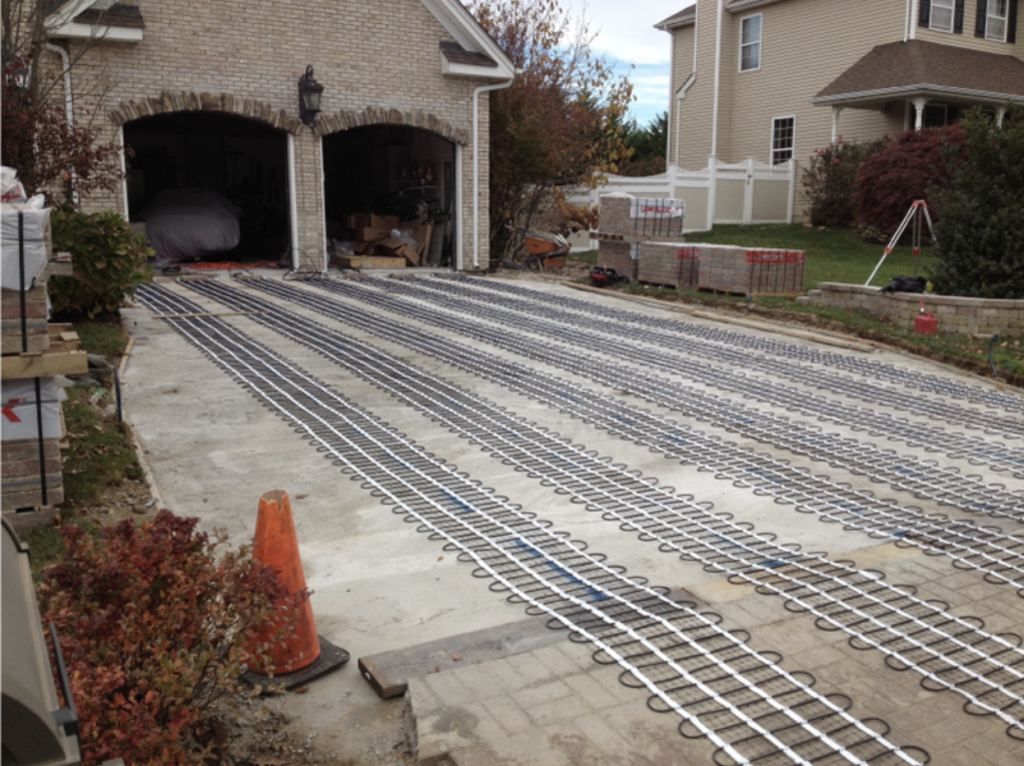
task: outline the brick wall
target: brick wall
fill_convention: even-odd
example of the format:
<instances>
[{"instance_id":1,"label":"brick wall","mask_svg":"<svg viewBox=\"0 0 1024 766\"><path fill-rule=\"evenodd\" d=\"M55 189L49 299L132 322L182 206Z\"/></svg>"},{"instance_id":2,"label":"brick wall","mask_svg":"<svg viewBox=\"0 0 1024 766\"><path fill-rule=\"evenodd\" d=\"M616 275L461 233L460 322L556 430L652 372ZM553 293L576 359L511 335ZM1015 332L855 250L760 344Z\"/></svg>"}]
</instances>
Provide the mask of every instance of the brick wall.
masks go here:
<instances>
[{"instance_id":1,"label":"brick wall","mask_svg":"<svg viewBox=\"0 0 1024 766\"><path fill-rule=\"evenodd\" d=\"M1004 337L1024 337L1024 300L1001 300L901 293L883 293L882 288L838 283L820 283L817 290L810 291L809 302L813 304L860 310L877 317L885 317L905 329L913 329L923 297L925 311L934 314L938 320L939 332L992 335L997 334Z\"/></svg>"},{"instance_id":2,"label":"brick wall","mask_svg":"<svg viewBox=\"0 0 1024 766\"><path fill-rule=\"evenodd\" d=\"M82 56L73 69L76 119L100 127L103 137L117 137L119 127L108 115L123 105L142 104L165 93L211 94L222 104L221 94L228 94L241 112L246 102L262 104L261 120L284 127L277 115L297 116L297 82L308 64L313 64L317 80L325 87L321 105L324 117L379 107L383 114L421 112L452 128L464 143L462 155L462 203L460 223L466 261L471 261L472 181L472 146L465 138L472 133L472 91L482 80L442 76L439 41L453 38L418 0L296 0L286 3L254 3L243 0L145 0L139 3L146 22L143 41L136 43L101 42L84 51L82 42L72 42L71 57ZM299 247L309 255L323 256L323 231L320 138L303 125L294 129ZM481 96L480 217L485 244L488 218L488 96ZM125 212L122 193L93 195L82 203L86 210L113 209Z\"/></svg>"}]
</instances>

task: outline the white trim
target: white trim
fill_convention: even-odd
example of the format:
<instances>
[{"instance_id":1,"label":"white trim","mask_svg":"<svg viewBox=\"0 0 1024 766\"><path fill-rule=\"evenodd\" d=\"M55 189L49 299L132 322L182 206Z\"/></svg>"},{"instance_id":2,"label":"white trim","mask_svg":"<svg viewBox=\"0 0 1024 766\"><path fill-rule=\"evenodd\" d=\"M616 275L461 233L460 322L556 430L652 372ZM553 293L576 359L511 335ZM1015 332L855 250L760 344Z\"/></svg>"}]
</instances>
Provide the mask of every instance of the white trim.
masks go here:
<instances>
[{"instance_id":1,"label":"white trim","mask_svg":"<svg viewBox=\"0 0 1024 766\"><path fill-rule=\"evenodd\" d=\"M472 99L473 161L473 261L474 269L479 269L479 217L480 198L479 181L480 164L479 157L480 152L479 121L479 96L483 93L510 87L515 82L513 77L506 81L490 85L479 86L473 90ZM490 110L487 118L490 119Z\"/></svg>"},{"instance_id":2,"label":"white trim","mask_svg":"<svg viewBox=\"0 0 1024 766\"><path fill-rule=\"evenodd\" d=\"M775 130L776 122L782 120L792 120L792 145L789 150L790 156L787 161L793 161L795 158L796 142L796 114L786 115L772 117L769 158L769 164L772 166L781 166L786 161L775 163L775 156L776 150L775 145ZM783 148L779 151L786 151Z\"/></svg>"},{"instance_id":3,"label":"white trim","mask_svg":"<svg viewBox=\"0 0 1024 766\"><path fill-rule=\"evenodd\" d=\"M489 56L498 64L497 71L490 77L506 79L514 77L516 69L514 64L496 42L483 28L471 13L457 0L419 0L423 5L464 49L481 52Z\"/></svg>"},{"instance_id":4,"label":"white trim","mask_svg":"<svg viewBox=\"0 0 1024 766\"><path fill-rule=\"evenodd\" d=\"M463 147L455 142L455 161L454 165L455 181L455 196L454 211L455 219L453 231L453 237L455 245L454 266L456 270L463 270L464 264L463 223L463 201L464 197L463 180Z\"/></svg>"},{"instance_id":5,"label":"white trim","mask_svg":"<svg viewBox=\"0 0 1024 766\"><path fill-rule=\"evenodd\" d=\"M741 13L749 9L774 4L783 0L733 0L728 9L730 13L734 14Z\"/></svg>"},{"instance_id":6,"label":"white trim","mask_svg":"<svg viewBox=\"0 0 1024 766\"><path fill-rule=\"evenodd\" d=\"M113 41L130 42L137 42L143 40L143 29L131 27L113 27L106 25L92 25L74 22L70 22L47 30L48 37L57 38L83 38L90 39L94 38Z\"/></svg>"},{"instance_id":7,"label":"white trim","mask_svg":"<svg viewBox=\"0 0 1024 766\"><path fill-rule=\"evenodd\" d=\"M928 28L933 31L953 34L955 29L956 0L931 0ZM949 29L934 26L936 2L949 2L948 8L950 15ZM947 10L947 6L939 6L943 10Z\"/></svg>"},{"instance_id":8,"label":"white trim","mask_svg":"<svg viewBox=\"0 0 1024 766\"><path fill-rule=\"evenodd\" d=\"M763 13L757 13L742 17L739 21L738 58L737 64L739 73L745 73L758 71L762 68L763 54L764 22ZM743 44L743 27L746 21L755 18L760 18L759 31L759 36L757 42ZM758 51L757 66L746 69L743 68L743 57L744 47L752 46L756 44Z\"/></svg>"},{"instance_id":9,"label":"white trim","mask_svg":"<svg viewBox=\"0 0 1024 766\"><path fill-rule=\"evenodd\" d=\"M909 22L909 39L916 39L916 33L920 11L919 0L910 0L911 8Z\"/></svg>"},{"instance_id":10,"label":"white trim","mask_svg":"<svg viewBox=\"0 0 1024 766\"><path fill-rule=\"evenodd\" d=\"M690 74L686 81L683 84L676 92L675 97L679 101L684 99L689 88L694 84L696 77L696 72Z\"/></svg>"},{"instance_id":11,"label":"white trim","mask_svg":"<svg viewBox=\"0 0 1024 766\"><path fill-rule=\"evenodd\" d=\"M980 91L970 89L922 83L913 85L899 86L821 97L813 97L809 99L810 103L817 105L840 103L849 105L855 102L865 102L876 101L887 96L903 96L913 94L931 93L958 96L964 96L969 98L987 100L997 103L1001 103L1008 100L1024 104L1024 95L1017 95L994 92Z\"/></svg>"},{"instance_id":12,"label":"white trim","mask_svg":"<svg viewBox=\"0 0 1024 766\"><path fill-rule=\"evenodd\" d=\"M287 132L287 166L289 197L290 232L292 256L292 269L299 269L299 262L298 220L297 207L297 187L295 157L294 134Z\"/></svg>"},{"instance_id":13,"label":"white trim","mask_svg":"<svg viewBox=\"0 0 1024 766\"><path fill-rule=\"evenodd\" d=\"M328 243L326 224L326 204L325 181L324 150L324 138L321 134L319 141L320 177L321 195L320 204L322 216L323 263L323 273L326 274L329 268Z\"/></svg>"},{"instance_id":14,"label":"white trim","mask_svg":"<svg viewBox=\"0 0 1024 766\"><path fill-rule=\"evenodd\" d=\"M1006 43L1009 25L1010 0L1006 0L1006 15L1001 17L994 14L990 11L998 0L989 0L986 7L985 28L985 34L984 39L990 41ZM1002 37L990 36L989 29L989 22L992 20L999 20L1003 22L1003 32Z\"/></svg>"},{"instance_id":15,"label":"white trim","mask_svg":"<svg viewBox=\"0 0 1024 766\"><path fill-rule=\"evenodd\" d=\"M65 25L71 23L72 19L93 5L96 0L72 0L55 9L46 19L46 26L47 30L56 27Z\"/></svg>"},{"instance_id":16,"label":"white trim","mask_svg":"<svg viewBox=\"0 0 1024 766\"><path fill-rule=\"evenodd\" d=\"M120 168L122 175L122 198L124 209L123 216L126 222L130 222L130 218L126 156L124 149L125 145L124 134L124 125L118 126L118 140L122 148L119 154Z\"/></svg>"},{"instance_id":17,"label":"white trim","mask_svg":"<svg viewBox=\"0 0 1024 766\"><path fill-rule=\"evenodd\" d=\"M483 79L507 79L507 75L498 67L493 67L452 62L447 59L443 52L439 51L441 59L441 71L443 75L455 77L469 77Z\"/></svg>"}]
</instances>

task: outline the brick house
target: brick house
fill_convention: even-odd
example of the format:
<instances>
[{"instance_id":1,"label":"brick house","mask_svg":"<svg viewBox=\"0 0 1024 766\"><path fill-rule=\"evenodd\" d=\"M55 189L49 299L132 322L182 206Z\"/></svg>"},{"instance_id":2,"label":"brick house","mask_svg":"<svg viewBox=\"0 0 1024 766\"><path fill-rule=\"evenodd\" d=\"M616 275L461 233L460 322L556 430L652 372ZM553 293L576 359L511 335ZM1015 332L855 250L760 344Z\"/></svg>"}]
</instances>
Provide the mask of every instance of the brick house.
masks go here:
<instances>
[{"instance_id":1,"label":"brick house","mask_svg":"<svg viewBox=\"0 0 1024 766\"><path fill-rule=\"evenodd\" d=\"M667 156L670 167L703 168L711 155L728 164L752 158L775 165L794 159L798 172L813 152L841 135L848 140L868 140L914 127L945 125L970 106L981 105L1001 119L1007 102L1024 103L1024 33L1020 28L1019 0L701 0L655 25L672 36L672 63Z\"/></svg>"},{"instance_id":2,"label":"brick house","mask_svg":"<svg viewBox=\"0 0 1024 766\"><path fill-rule=\"evenodd\" d=\"M244 210L241 218L243 258L275 258L290 252L293 265L322 265L329 233L350 213L408 211L424 201L442 219L437 232L447 232L449 262L463 269L486 261L488 208L488 92L511 82L515 67L458 0L297 0L289 2L146 0L138 5L101 0L55 0L47 20L49 65L63 81L63 94L76 122L91 120L104 136L119 139L133 151L125 160L127 179L121 193L82 200L84 210L115 209L135 221L155 194L166 189L197 188L221 193ZM323 89L319 113L309 126L299 120L299 80L309 64ZM474 238L474 220L480 221L481 236Z\"/></svg>"}]
</instances>

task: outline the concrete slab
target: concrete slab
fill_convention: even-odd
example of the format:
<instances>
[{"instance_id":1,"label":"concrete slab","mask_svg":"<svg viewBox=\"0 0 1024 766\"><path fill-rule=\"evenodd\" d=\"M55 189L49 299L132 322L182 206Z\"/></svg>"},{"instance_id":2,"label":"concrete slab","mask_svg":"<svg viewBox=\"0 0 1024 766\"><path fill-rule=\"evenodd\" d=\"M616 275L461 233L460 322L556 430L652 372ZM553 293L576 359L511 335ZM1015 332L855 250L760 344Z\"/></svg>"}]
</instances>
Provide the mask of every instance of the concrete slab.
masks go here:
<instances>
[{"instance_id":1,"label":"concrete slab","mask_svg":"<svg viewBox=\"0 0 1024 766\"><path fill-rule=\"evenodd\" d=\"M200 516L204 528L226 527L236 542L248 541L255 527L257 497L267 489L282 488L290 493L319 632L360 658L523 620L524 610L493 591L437 543L420 534L305 443L302 438L166 325L141 308L123 311L125 325L136 340L123 380L126 407L166 505L179 514ZM817 630L810 618L785 611L781 599L760 595L644 542L512 468L313 352L240 316L225 320L303 367L450 463L655 584L682 588L704 607L724 616L726 626L750 630L752 647L782 652L784 667L813 672L820 690L850 695L857 716L880 715L892 729L890 741L927 748L936 764L958 764L968 746L978 754L972 765L1007 766L1023 751L995 720L963 714L961 697L921 689L916 675L887 669L879 653L853 650L841 633ZM650 712L643 694L618 683L619 668L594 664L589 646L564 641L526 653L443 670L410 680L407 701L413 715L421 763L492 764L709 764L715 748L707 741L682 738L674 715ZM308 311L295 311L375 346L649 476L791 542L883 572L889 582L914 584L922 594L948 601L954 610L981 617L995 631L1024 631L1023 603L1010 589L986 583L978 573L958 570L949 562L825 524L691 467L682 465L433 359ZM406 733L403 703L382 701L359 675L355 663L278 702L305 731L317 733L319 748L355 764L401 764L394 750ZM743 446L806 466L808 470L934 513L948 510L815 461L746 441ZM951 369L878 350L872 358L980 386L989 385ZM549 281L535 282L531 287L579 298L581 294ZM441 329L436 333L511 359L516 358ZM212 310L220 306L172 283L171 289ZM655 316L677 316L655 306L630 304L628 308ZM732 442L736 437L695 420L689 424ZM614 296L586 294L588 300L620 308ZM561 370L549 371L585 386L594 386ZM854 430L835 428L836 433L872 441ZM813 340L786 338L810 346Z\"/></svg>"}]
</instances>

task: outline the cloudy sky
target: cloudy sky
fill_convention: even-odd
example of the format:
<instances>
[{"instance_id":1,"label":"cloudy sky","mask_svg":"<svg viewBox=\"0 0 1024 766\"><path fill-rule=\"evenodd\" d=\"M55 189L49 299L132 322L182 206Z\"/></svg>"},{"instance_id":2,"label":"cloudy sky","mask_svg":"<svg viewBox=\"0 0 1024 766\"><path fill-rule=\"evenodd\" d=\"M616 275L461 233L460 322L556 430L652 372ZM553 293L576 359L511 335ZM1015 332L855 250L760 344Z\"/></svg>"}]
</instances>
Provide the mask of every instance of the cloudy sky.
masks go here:
<instances>
[{"instance_id":1,"label":"cloudy sky","mask_svg":"<svg viewBox=\"0 0 1024 766\"><path fill-rule=\"evenodd\" d=\"M656 114L667 109L668 99L670 55L670 37L668 33L653 28L654 24L693 4L693 0L563 0L563 4L577 13L585 11L592 22L591 27L599 32L594 49L615 65L617 73L627 75L633 83L636 99L630 113L642 126L654 118Z\"/></svg>"}]
</instances>

